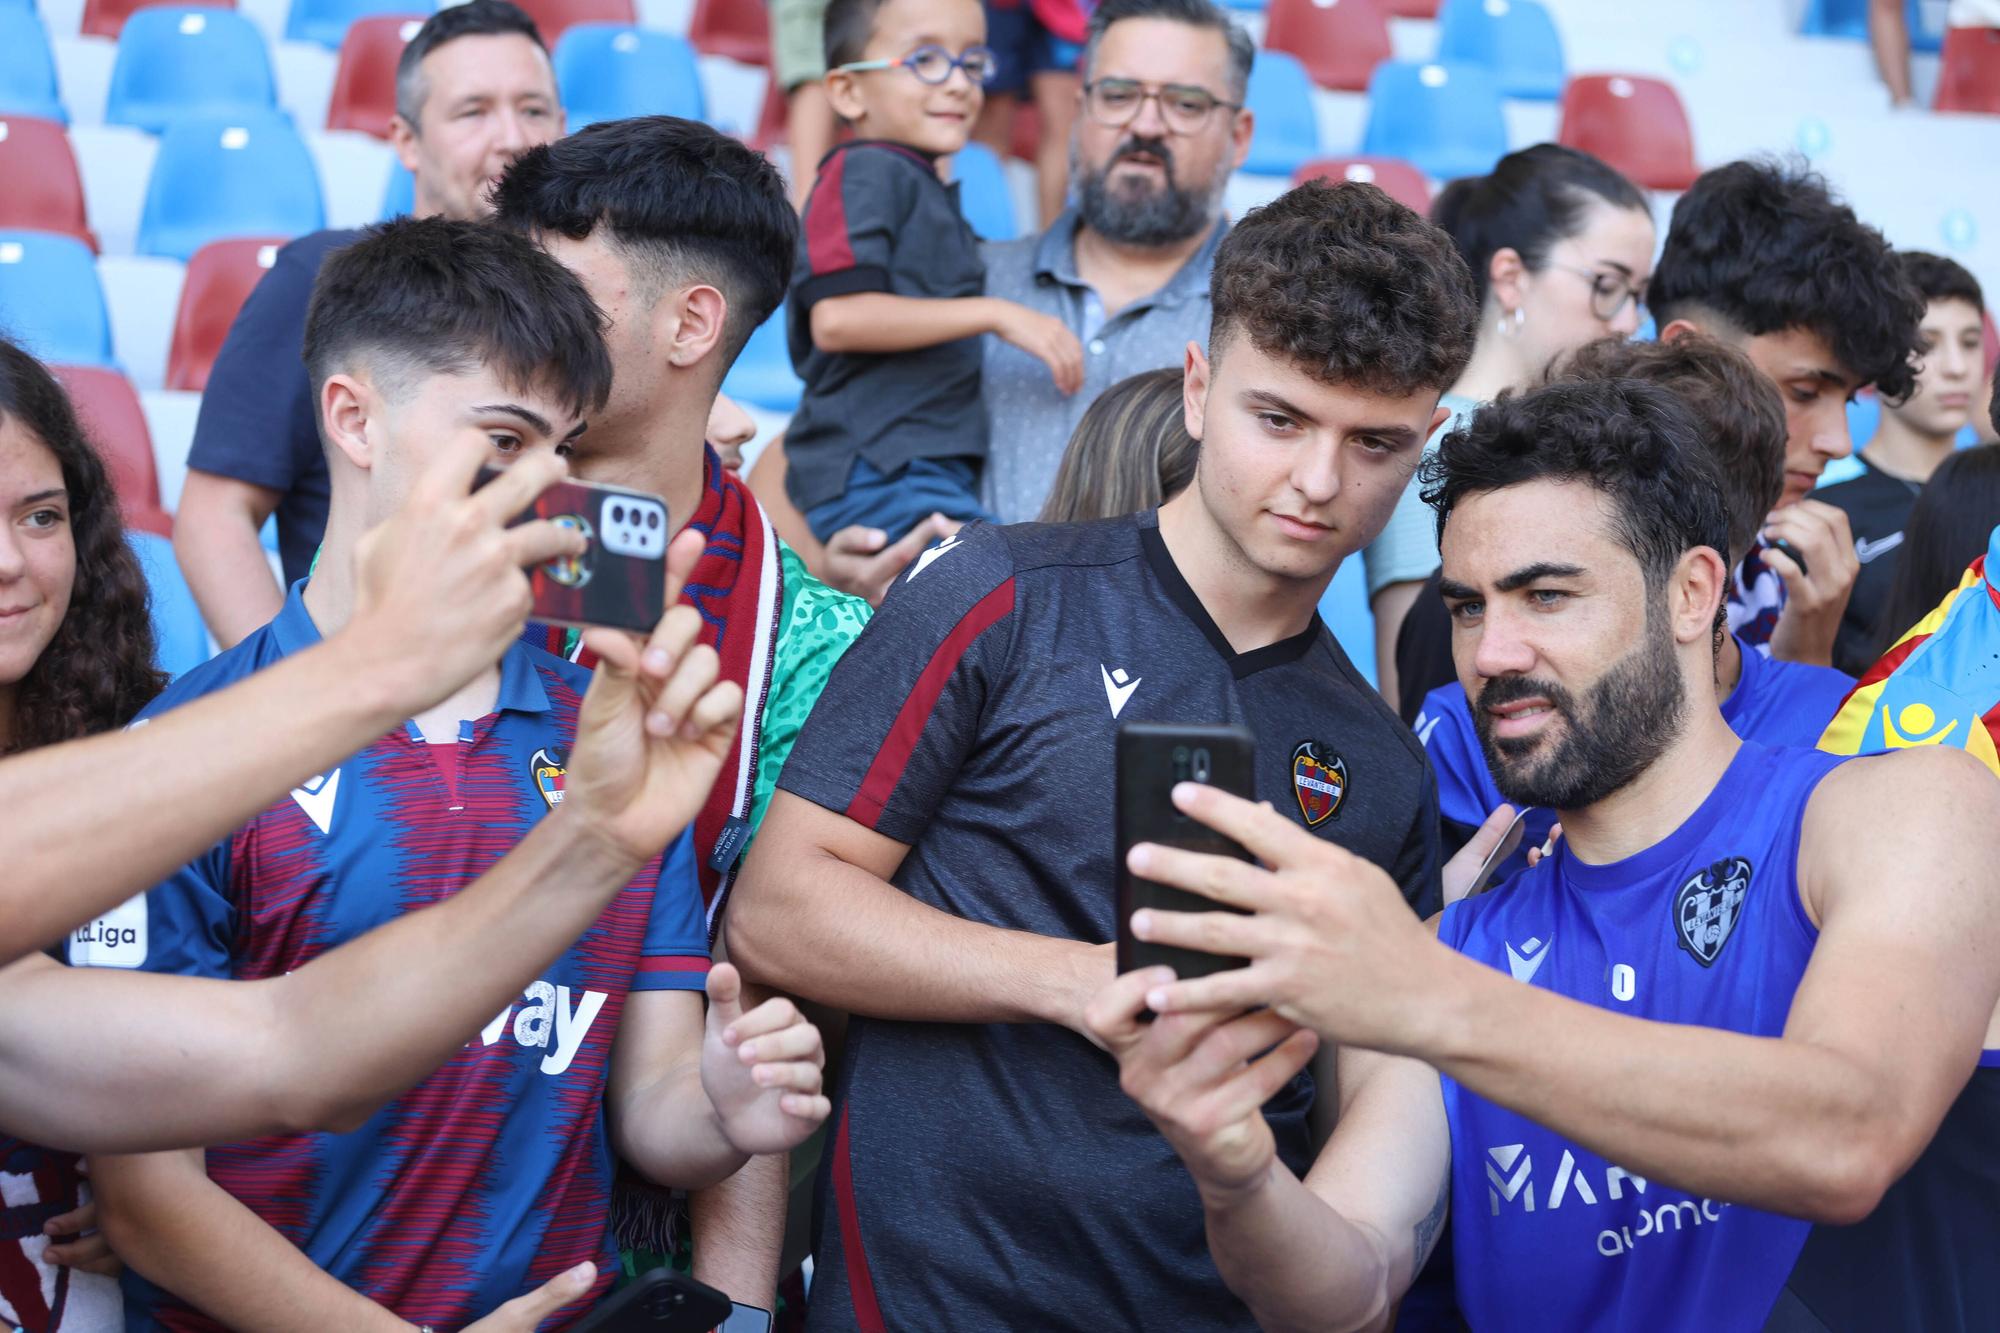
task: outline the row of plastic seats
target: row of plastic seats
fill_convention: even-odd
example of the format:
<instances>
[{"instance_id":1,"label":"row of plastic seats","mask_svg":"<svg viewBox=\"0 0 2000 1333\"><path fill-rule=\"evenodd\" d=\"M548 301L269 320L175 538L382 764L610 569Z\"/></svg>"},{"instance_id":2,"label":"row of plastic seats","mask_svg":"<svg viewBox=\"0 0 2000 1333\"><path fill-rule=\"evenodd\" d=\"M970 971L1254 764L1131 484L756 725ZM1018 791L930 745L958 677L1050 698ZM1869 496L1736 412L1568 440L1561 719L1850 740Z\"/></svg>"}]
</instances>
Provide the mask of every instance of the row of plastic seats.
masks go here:
<instances>
[{"instance_id":1,"label":"row of plastic seats","mask_svg":"<svg viewBox=\"0 0 2000 1333\"><path fill-rule=\"evenodd\" d=\"M1553 19L1539 0L1450 0L1434 12L1438 23L1435 61L1485 65L1495 72L1506 96L1548 100L1559 96L1565 79L1562 45ZM1387 0L1271 0L1263 47L1296 57L1318 87L1346 91L1367 90L1377 67L1393 57L1388 21L1397 11Z\"/></svg>"}]
</instances>

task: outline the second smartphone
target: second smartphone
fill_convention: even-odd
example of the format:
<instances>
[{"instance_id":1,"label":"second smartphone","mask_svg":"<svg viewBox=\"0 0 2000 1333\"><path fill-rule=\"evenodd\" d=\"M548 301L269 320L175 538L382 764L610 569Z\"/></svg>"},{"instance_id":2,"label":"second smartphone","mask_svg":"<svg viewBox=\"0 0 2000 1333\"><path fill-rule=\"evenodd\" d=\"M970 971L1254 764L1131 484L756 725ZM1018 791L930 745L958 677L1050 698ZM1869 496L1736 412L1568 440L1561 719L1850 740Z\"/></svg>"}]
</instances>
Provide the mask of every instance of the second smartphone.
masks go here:
<instances>
[{"instance_id":1,"label":"second smartphone","mask_svg":"<svg viewBox=\"0 0 2000 1333\"><path fill-rule=\"evenodd\" d=\"M581 627L604 626L649 633L664 614L666 548L670 531L665 500L647 493L614 486L570 480L551 484L515 522L544 519L580 532L588 543L582 554L530 569L534 619L544 623ZM475 482L475 490L500 475L495 469L482 467Z\"/></svg>"}]
</instances>

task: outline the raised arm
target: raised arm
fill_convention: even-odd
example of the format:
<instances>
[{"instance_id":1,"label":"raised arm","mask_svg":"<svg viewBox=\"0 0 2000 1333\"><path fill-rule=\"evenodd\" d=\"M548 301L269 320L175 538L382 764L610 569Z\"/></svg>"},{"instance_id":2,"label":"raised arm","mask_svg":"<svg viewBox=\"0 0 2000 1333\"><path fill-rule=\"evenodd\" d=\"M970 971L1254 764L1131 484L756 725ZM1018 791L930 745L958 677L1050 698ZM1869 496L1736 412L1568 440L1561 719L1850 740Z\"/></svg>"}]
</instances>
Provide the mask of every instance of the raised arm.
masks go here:
<instances>
[{"instance_id":1,"label":"raised arm","mask_svg":"<svg viewBox=\"0 0 2000 1333\"><path fill-rule=\"evenodd\" d=\"M1809 805L1801 840L1800 881L1821 936L1778 1039L1630 1018L1520 984L1439 944L1406 917L1386 877L1270 815L1211 790L1186 791L1183 809L1247 842L1276 872L1153 848L1136 855L1147 876L1198 890L1254 915L1152 913L1134 924L1142 937L1250 957L1250 968L1159 988L1155 1008L1235 1011L1264 1002L1301 1025L1428 1062L1480 1095L1550 1127L1634 1172L1704 1195L1829 1223L1861 1219L1924 1148L1976 1062L2000 993L2000 786L1967 755L1933 747L1851 762L1825 778Z\"/></svg>"}]
</instances>

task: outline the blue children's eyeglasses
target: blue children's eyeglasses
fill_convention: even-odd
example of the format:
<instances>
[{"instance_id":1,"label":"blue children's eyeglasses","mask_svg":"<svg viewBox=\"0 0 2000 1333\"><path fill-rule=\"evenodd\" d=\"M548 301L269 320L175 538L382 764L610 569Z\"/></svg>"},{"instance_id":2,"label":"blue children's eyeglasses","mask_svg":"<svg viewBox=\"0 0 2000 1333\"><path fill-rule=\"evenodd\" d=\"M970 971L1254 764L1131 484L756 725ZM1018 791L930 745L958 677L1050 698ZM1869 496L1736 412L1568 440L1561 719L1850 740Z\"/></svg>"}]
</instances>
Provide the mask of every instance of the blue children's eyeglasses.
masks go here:
<instances>
[{"instance_id":1,"label":"blue children's eyeglasses","mask_svg":"<svg viewBox=\"0 0 2000 1333\"><path fill-rule=\"evenodd\" d=\"M940 86L949 79L954 69L962 69L973 84L983 86L992 80L998 70L998 57L992 49L983 45L970 46L957 56L940 46L927 43L900 60L879 59L849 62L834 67L837 71L864 72L888 69L900 66L908 69L923 83Z\"/></svg>"}]
</instances>

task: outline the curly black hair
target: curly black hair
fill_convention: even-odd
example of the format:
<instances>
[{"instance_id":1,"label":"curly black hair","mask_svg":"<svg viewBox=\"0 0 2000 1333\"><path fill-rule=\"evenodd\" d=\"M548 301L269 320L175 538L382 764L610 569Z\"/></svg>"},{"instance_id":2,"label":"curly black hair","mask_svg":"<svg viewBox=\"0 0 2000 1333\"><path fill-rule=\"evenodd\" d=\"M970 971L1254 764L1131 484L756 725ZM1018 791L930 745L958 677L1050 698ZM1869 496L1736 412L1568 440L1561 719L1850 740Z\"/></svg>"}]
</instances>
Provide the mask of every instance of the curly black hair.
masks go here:
<instances>
[{"instance_id":1,"label":"curly black hair","mask_svg":"<svg viewBox=\"0 0 2000 1333\"><path fill-rule=\"evenodd\" d=\"M1477 410L1463 426L1444 435L1437 451L1421 465L1422 498L1436 509L1440 540L1455 506L1466 497L1540 480L1585 482L1614 501L1619 537L1641 565L1648 589L1659 591L1688 550L1706 546L1727 557L1730 519L1719 470L1709 449L1703 445L1695 416L1674 391L1636 379L1618 378L1560 382L1520 394L1506 393Z\"/></svg>"},{"instance_id":2,"label":"curly black hair","mask_svg":"<svg viewBox=\"0 0 2000 1333\"><path fill-rule=\"evenodd\" d=\"M1397 397L1425 387L1444 392L1456 381L1472 354L1478 310L1470 273L1449 236L1373 184L1313 180L1250 212L1227 233L1217 250L1211 280L1210 358L1219 359L1231 338L1241 332L1260 351L1297 363L1317 380Z\"/></svg>"},{"instance_id":3,"label":"curly black hair","mask_svg":"<svg viewBox=\"0 0 2000 1333\"><path fill-rule=\"evenodd\" d=\"M0 753L15 753L122 727L164 688L167 677L156 669L148 587L137 559L127 545L116 498L102 460L84 434L67 393L41 363L16 344L0 336L0 414L41 442L58 460L68 498L76 565L69 607L55 635L16 687L8 740Z\"/></svg>"},{"instance_id":4,"label":"curly black hair","mask_svg":"<svg viewBox=\"0 0 2000 1333\"><path fill-rule=\"evenodd\" d=\"M1801 166L1771 161L1737 161L1704 173L1675 205L1671 226L1648 289L1648 302L1661 327L1692 310L1708 311L1751 336L1802 327L1821 337L1850 374L1892 402L1904 400L1915 387L1913 359L1922 348L1919 326L1926 308L1885 239L1833 196L1823 178Z\"/></svg>"}]
</instances>

